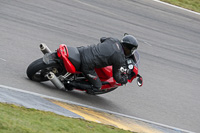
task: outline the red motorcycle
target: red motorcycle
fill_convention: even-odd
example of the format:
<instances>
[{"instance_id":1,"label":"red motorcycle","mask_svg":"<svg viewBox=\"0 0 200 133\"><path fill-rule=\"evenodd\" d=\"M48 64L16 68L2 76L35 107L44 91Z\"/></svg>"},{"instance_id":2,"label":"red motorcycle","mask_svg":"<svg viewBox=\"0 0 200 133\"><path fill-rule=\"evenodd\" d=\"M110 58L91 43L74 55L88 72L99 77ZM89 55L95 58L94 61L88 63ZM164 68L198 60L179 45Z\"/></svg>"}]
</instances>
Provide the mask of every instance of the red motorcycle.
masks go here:
<instances>
[{"instance_id":1,"label":"red motorcycle","mask_svg":"<svg viewBox=\"0 0 200 133\"><path fill-rule=\"evenodd\" d=\"M81 60L80 59L80 55L78 50L76 47L66 46L65 44L61 44L57 50L56 52L51 52L51 51L47 46L46 44L42 43L41 45L40 43L40 48L44 55L43 58L41 58L33 62L28 66L27 71L27 75L31 80L39 82L50 81L58 88L60 89L67 90L67 88L65 88L64 83L71 81L74 81L87 82L87 80L81 72L80 69ZM114 90L121 85L114 80L112 72L112 66L106 66L108 67L101 68L97 68L95 69L102 83L102 87L101 90L95 92L92 94L103 94ZM140 88L143 84L143 80L142 78L138 73L139 54L136 50L133 55L126 60L126 65L120 68L120 70L123 74L127 74L129 78L128 77L128 82L131 83L137 76L137 83ZM90 94L86 89L84 89L80 91L85 91Z\"/></svg>"}]
</instances>

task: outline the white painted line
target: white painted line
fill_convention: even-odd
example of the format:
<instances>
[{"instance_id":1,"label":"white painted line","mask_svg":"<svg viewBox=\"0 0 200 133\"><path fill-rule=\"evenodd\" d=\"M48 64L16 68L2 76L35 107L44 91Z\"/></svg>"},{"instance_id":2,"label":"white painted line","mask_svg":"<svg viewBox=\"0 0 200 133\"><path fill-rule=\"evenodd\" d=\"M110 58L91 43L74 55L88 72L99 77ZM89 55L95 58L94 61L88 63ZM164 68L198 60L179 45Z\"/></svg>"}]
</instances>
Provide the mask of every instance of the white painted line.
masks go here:
<instances>
[{"instance_id":1,"label":"white painted line","mask_svg":"<svg viewBox=\"0 0 200 133\"><path fill-rule=\"evenodd\" d=\"M146 44L150 46L153 46L151 44L145 41L143 41L145 45Z\"/></svg>"},{"instance_id":2,"label":"white painted line","mask_svg":"<svg viewBox=\"0 0 200 133\"><path fill-rule=\"evenodd\" d=\"M74 0L77 2L86 6L93 8L102 12L104 12L108 14L115 15L113 16L118 16L118 15L108 11L102 8L89 4L85 2L83 2L79 0Z\"/></svg>"},{"instance_id":3,"label":"white painted line","mask_svg":"<svg viewBox=\"0 0 200 133\"><path fill-rule=\"evenodd\" d=\"M178 131L178 132L191 133L195 133L187 130L186 130L178 128L177 128L170 126L159 123L158 123L151 121L136 117L123 114L111 111L98 108L91 106L86 105L74 102L62 99L49 96L37 93L24 90L19 89L12 87L1 85L0 84L0 88L3 88L12 90L25 93L31 94L36 96L40 96L41 97L55 100L67 103L76 105L86 107L86 108L90 108L95 110L104 112L112 114L121 116L137 120L145 122L151 124L159 126L166 128L167 128Z\"/></svg>"},{"instance_id":4,"label":"white painted line","mask_svg":"<svg viewBox=\"0 0 200 133\"><path fill-rule=\"evenodd\" d=\"M0 58L0 60L7 62L6 61L6 60L2 58Z\"/></svg>"},{"instance_id":5,"label":"white painted line","mask_svg":"<svg viewBox=\"0 0 200 133\"><path fill-rule=\"evenodd\" d=\"M191 13L193 13L197 15L200 15L200 13L187 9L174 5L164 2L163 2L159 0L153 0L153 1L161 3L169 6L177 8L183 10L187 11Z\"/></svg>"}]
</instances>

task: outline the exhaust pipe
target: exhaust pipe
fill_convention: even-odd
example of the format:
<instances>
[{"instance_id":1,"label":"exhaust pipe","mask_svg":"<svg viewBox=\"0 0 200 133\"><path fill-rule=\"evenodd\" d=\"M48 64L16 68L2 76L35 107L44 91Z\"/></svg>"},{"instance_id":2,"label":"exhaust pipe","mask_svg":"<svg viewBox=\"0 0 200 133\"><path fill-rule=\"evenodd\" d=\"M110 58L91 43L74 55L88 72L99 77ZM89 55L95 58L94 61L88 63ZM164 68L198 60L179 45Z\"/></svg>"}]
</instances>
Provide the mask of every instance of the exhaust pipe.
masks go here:
<instances>
[{"instance_id":1,"label":"exhaust pipe","mask_svg":"<svg viewBox=\"0 0 200 133\"><path fill-rule=\"evenodd\" d=\"M47 46L45 43L41 43L40 46L40 50L41 50L43 54L50 53L51 53L51 51Z\"/></svg>"},{"instance_id":2,"label":"exhaust pipe","mask_svg":"<svg viewBox=\"0 0 200 133\"><path fill-rule=\"evenodd\" d=\"M47 75L47 77L57 88L65 90L63 89L65 89L64 85L56 76L53 72L49 72Z\"/></svg>"}]
</instances>

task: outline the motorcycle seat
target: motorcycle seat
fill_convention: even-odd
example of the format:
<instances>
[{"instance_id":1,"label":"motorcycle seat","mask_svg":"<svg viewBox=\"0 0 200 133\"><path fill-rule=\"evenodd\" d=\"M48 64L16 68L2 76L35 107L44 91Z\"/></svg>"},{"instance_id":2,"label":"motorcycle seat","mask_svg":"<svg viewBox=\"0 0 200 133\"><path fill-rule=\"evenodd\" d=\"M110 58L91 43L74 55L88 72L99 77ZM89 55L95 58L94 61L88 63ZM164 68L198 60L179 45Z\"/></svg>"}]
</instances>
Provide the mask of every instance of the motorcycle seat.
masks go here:
<instances>
[{"instance_id":1,"label":"motorcycle seat","mask_svg":"<svg viewBox=\"0 0 200 133\"><path fill-rule=\"evenodd\" d=\"M81 62L80 55L80 54L77 48L75 47L67 46L68 51L69 55L68 58L74 66L76 69L76 71L80 71Z\"/></svg>"}]
</instances>

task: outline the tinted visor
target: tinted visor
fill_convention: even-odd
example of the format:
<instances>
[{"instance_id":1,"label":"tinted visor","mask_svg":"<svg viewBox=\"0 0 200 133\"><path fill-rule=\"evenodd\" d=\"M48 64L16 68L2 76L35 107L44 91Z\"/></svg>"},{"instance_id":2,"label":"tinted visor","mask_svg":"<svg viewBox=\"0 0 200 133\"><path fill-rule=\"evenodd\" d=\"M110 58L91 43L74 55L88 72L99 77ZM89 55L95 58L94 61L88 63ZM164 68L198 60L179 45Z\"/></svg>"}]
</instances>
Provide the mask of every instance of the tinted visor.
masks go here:
<instances>
[{"instance_id":1,"label":"tinted visor","mask_svg":"<svg viewBox=\"0 0 200 133\"><path fill-rule=\"evenodd\" d=\"M134 52L137 48L138 47L134 47L131 49L131 53L135 53Z\"/></svg>"}]
</instances>

